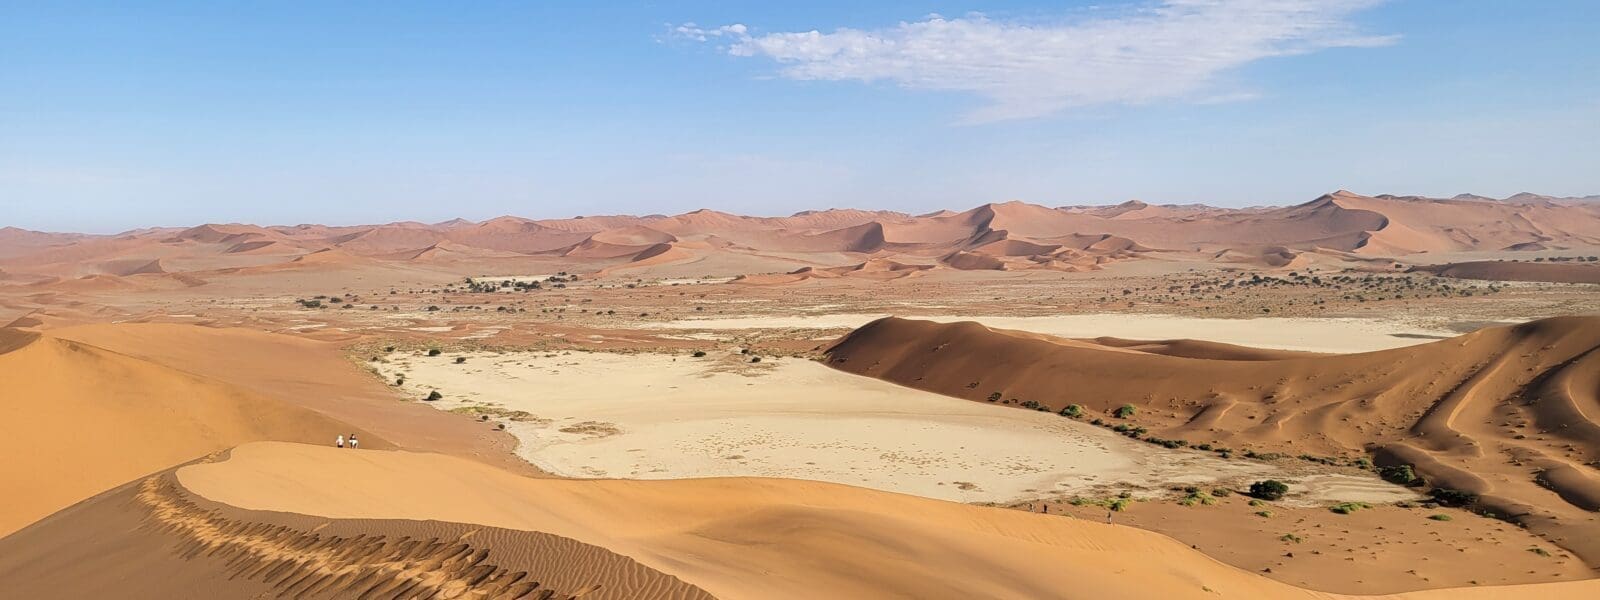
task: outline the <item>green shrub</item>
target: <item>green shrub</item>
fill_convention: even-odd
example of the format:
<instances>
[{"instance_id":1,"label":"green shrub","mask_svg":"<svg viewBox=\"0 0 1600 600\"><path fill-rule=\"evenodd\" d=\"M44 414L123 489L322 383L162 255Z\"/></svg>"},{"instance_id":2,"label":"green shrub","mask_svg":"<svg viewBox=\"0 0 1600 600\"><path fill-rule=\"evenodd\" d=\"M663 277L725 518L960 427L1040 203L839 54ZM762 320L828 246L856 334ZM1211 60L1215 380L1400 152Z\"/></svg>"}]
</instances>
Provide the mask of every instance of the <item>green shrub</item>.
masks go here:
<instances>
[{"instance_id":1,"label":"green shrub","mask_svg":"<svg viewBox=\"0 0 1600 600\"><path fill-rule=\"evenodd\" d=\"M1002 392L993 392L987 397L987 401L992 402L996 402L1000 400L1002 396Z\"/></svg>"},{"instance_id":2,"label":"green shrub","mask_svg":"<svg viewBox=\"0 0 1600 600\"><path fill-rule=\"evenodd\" d=\"M1427 517L1428 519L1438 521L1452 521L1451 515L1439 513L1441 514L1434 514Z\"/></svg>"},{"instance_id":3,"label":"green shrub","mask_svg":"<svg viewBox=\"0 0 1600 600\"><path fill-rule=\"evenodd\" d=\"M1287 533L1279 537L1280 541L1296 543L1301 543L1304 539L1293 533Z\"/></svg>"},{"instance_id":4,"label":"green shrub","mask_svg":"<svg viewBox=\"0 0 1600 600\"><path fill-rule=\"evenodd\" d=\"M1136 413L1137 408L1130 404L1125 404L1115 410L1113 414L1116 418L1125 419L1133 417Z\"/></svg>"},{"instance_id":5,"label":"green shrub","mask_svg":"<svg viewBox=\"0 0 1600 600\"><path fill-rule=\"evenodd\" d=\"M1071 418L1079 418L1083 413L1083 407L1077 404L1069 404L1060 411L1059 415Z\"/></svg>"},{"instance_id":6,"label":"green shrub","mask_svg":"<svg viewBox=\"0 0 1600 600\"><path fill-rule=\"evenodd\" d=\"M1329 509L1336 514L1348 515L1362 509L1371 508L1371 505L1360 502L1346 502L1335 505Z\"/></svg>"},{"instance_id":7,"label":"green shrub","mask_svg":"<svg viewBox=\"0 0 1600 600\"><path fill-rule=\"evenodd\" d=\"M443 352L437 348L432 348L427 351L427 356L432 357L438 356Z\"/></svg>"},{"instance_id":8,"label":"green shrub","mask_svg":"<svg viewBox=\"0 0 1600 600\"><path fill-rule=\"evenodd\" d=\"M1273 517L1274 513L1269 510L1261 510L1254 513L1258 516L1265 518L1269 518Z\"/></svg>"},{"instance_id":9,"label":"green shrub","mask_svg":"<svg viewBox=\"0 0 1600 600\"><path fill-rule=\"evenodd\" d=\"M1264 480L1252 483L1249 490L1249 495L1264 500L1274 501L1280 499L1286 495L1288 491L1288 486L1281 482L1274 480Z\"/></svg>"},{"instance_id":10,"label":"green shrub","mask_svg":"<svg viewBox=\"0 0 1600 600\"><path fill-rule=\"evenodd\" d=\"M442 399L442 394L436 390L432 390L425 399L427 401L434 401Z\"/></svg>"},{"instance_id":11,"label":"green shrub","mask_svg":"<svg viewBox=\"0 0 1600 600\"><path fill-rule=\"evenodd\" d=\"M692 357L699 358L704 357L708 354L704 351L697 351L692 352Z\"/></svg>"},{"instance_id":12,"label":"green shrub","mask_svg":"<svg viewBox=\"0 0 1600 600\"><path fill-rule=\"evenodd\" d=\"M1210 492L1213 496L1221 498L1222 497L1226 497L1231 496L1232 490L1225 488L1215 488Z\"/></svg>"},{"instance_id":13,"label":"green shrub","mask_svg":"<svg viewBox=\"0 0 1600 600\"><path fill-rule=\"evenodd\" d=\"M1385 480L1400 485L1413 485L1418 479L1412 466L1408 464L1402 465L1396 465L1380 467L1377 473Z\"/></svg>"},{"instance_id":14,"label":"green shrub","mask_svg":"<svg viewBox=\"0 0 1600 600\"><path fill-rule=\"evenodd\" d=\"M1119 498L1109 502L1108 507L1111 511L1120 512L1124 512L1132 500L1129 498Z\"/></svg>"}]
</instances>

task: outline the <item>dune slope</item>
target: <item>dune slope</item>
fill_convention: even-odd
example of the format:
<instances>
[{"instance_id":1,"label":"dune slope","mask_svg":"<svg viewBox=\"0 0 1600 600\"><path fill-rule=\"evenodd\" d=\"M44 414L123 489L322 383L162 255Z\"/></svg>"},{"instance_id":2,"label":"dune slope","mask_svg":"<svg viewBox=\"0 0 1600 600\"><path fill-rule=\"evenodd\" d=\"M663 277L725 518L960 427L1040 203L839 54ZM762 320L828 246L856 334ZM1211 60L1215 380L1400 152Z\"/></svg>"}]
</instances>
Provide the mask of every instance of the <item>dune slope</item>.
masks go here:
<instances>
[{"instance_id":1,"label":"dune slope","mask_svg":"<svg viewBox=\"0 0 1600 600\"><path fill-rule=\"evenodd\" d=\"M0 401L0 457L0 489L11 490L0 505L0 535L4 535L67 506L142 475L165 469L250 440L283 440L329 443L339 434L361 433L370 447L386 447L379 437L334 419L216 382L89 345L46 335L9 331L0 333L0 375L8 393Z\"/></svg>"},{"instance_id":2,"label":"dune slope","mask_svg":"<svg viewBox=\"0 0 1600 600\"><path fill-rule=\"evenodd\" d=\"M1121 340L1109 347L987 328L973 323L944 324L888 318L863 326L829 348L827 362L835 368L979 402L996 393L1003 399L1033 400L1054 411L1075 403L1098 415L1127 404L1138 411L1130 421L1148 428L1152 435L1264 452L1351 456L1370 453L1380 464L1411 464L1432 487L1464 490L1478 495L1477 508L1520 524L1575 553L1593 568L1600 560L1600 477L1594 470L1600 455L1600 317L1564 317L1484 330L1428 344L1361 354L1293 357L1241 353L1235 349L1206 353L1203 345L1163 343L1149 352L1128 352L1139 347Z\"/></svg>"},{"instance_id":3,"label":"dune slope","mask_svg":"<svg viewBox=\"0 0 1600 600\"><path fill-rule=\"evenodd\" d=\"M466 460L439 455L381 451L343 452L331 448L268 442L240 446L223 462L193 465L125 487L0 541L0 585L8 585L43 564L64 577L109 564L99 556L77 565L61 557L83 556L81 529L77 541L50 543L26 564L11 558L16 543L67 538L72 522L110 523L103 543L116 547L140 543L158 556L142 559L156 573L165 568L195 579L219 569L233 576L224 584L210 577L212 597L246 597L261 590L310 589L319 592L391 577L370 597L397 598L396 589L427 589L403 567L374 575L368 556L402 553L392 545L405 536L483 552L474 575L493 582L519 570L551 582L555 592L600 583L592 597L613 597L619 570L632 569L631 580L656 586L628 597L811 598L1351 598L1303 590L1219 563L1169 538L1142 530L1054 516L958 504L816 482L761 479L649 481L572 481L524 478ZM1594 594L1600 581L1403 593L1392 598L1562 598ZM307 568L296 552L330 548L348 571L304 577L284 588L284 572ZM458 559L437 570L436 581L464 573Z\"/></svg>"}]
</instances>

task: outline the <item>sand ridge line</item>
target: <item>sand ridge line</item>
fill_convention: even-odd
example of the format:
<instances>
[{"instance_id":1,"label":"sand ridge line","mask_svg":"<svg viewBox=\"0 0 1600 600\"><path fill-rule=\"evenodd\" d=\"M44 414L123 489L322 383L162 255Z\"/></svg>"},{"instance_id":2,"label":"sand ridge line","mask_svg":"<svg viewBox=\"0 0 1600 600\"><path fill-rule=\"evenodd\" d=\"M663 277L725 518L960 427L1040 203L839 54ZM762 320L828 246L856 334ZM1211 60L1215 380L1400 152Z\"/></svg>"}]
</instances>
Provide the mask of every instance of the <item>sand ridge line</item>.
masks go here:
<instances>
[{"instance_id":1,"label":"sand ridge line","mask_svg":"<svg viewBox=\"0 0 1600 600\"><path fill-rule=\"evenodd\" d=\"M186 560L203 555L224 559L232 575L265 581L285 596L306 597L421 598L506 600L527 599L548 600L559 594L527 579L527 572L511 572L486 561L490 550L476 549L462 538L454 541L400 539L390 540L383 536L345 538L300 532L282 525L259 524L225 518L213 511L204 511L185 498L170 477L152 476L141 481L136 498L150 511L146 526L183 539L177 550ZM600 588L596 586L558 597L573 599Z\"/></svg>"}]
</instances>

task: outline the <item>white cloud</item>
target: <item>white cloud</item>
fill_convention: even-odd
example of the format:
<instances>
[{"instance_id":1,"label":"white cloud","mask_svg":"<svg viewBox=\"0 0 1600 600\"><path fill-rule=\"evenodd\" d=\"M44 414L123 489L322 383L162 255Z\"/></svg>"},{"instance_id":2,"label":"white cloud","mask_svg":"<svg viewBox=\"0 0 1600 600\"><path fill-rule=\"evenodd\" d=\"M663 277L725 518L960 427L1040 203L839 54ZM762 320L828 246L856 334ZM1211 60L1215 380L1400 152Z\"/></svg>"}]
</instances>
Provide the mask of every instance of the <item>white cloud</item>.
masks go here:
<instances>
[{"instance_id":1,"label":"white cloud","mask_svg":"<svg viewBox=\"0 0 1600 600\"><path fill-rule=\"evenodd\" d=\"M780 64L779 75L796 80L891 82L908 89L968 92L988 99L990 104L966 116L968 123L1041 117L1075 107L1108 104L1139 104L1162 100L1211 101L1244 97L1240 92L1212 90L1223 72L1265 58L1302 54L1328 48L1383 46L1397 38L1362 34L1349 22L1350 15L1385 0L1165 0L1118 11L1113 15L1048 23L1005 22L975 14L957 19L931 15L922 20L874 30L842 28L831 31L753 33L741 23L708 29L690 23L675 27L671 33L680 39L722 43L729 54L741 57L765 57Z\"/></svg>"}]
</instances>

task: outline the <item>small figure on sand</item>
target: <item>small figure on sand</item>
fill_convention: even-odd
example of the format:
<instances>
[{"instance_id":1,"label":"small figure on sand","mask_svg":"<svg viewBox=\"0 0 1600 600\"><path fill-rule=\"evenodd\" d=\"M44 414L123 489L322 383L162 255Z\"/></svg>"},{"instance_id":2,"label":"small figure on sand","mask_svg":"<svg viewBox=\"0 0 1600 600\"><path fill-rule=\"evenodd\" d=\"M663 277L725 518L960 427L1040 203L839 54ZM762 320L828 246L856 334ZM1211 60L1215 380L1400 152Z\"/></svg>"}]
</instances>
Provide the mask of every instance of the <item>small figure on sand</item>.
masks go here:
<instances>
[{"instance_id":1,"label":"small figure on sand","mask_svg":"<svg viewBox=\"0 0 1600 600\"><path fill-rule=\"evenodd\" d=\"M1110 525L1113 524L1113 511L1108 511L1106 517L1106 524Z\"/></svg>"},{"instance_id":2,"label":"small figure on sand","mask_svg":"<svg viewBox=\"0 0 1600 600\"><path fill-rule=\"evenodd\" d=\"M341 448L345 447L345 438L343 434L340 434L336 440L336 447Z\"/></svg>"},{"instance_id":3,"label":"small figure on sand","mask_svg":"<svg viewBox=\"0 0 1600 600\"><path fill-rule=\"evenodd\" d=\"M355 434L352 433L349 438L349 447L352 449L357 449L359 443Z\"/></svg>"}]
</instances>

